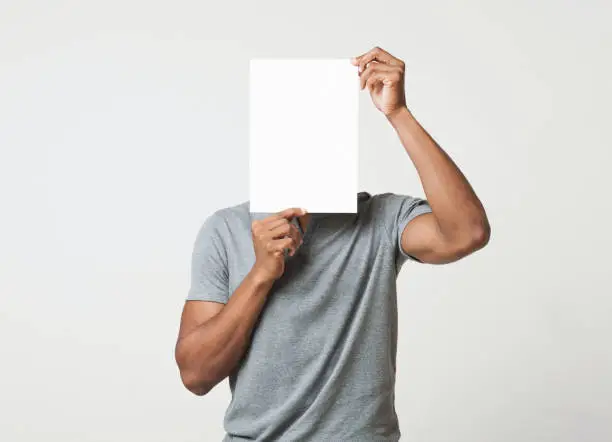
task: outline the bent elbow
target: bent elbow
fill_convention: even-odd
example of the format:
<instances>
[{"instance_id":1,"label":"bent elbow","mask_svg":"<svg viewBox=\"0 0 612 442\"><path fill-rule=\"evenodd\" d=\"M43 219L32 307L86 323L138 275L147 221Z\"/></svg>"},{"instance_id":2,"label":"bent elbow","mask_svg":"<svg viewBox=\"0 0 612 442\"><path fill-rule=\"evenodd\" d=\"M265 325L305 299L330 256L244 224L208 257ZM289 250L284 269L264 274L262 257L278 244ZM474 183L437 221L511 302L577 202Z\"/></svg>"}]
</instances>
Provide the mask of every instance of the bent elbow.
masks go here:
<instances>
[{"instance_id":1,"label":"bent elbow","mask_svg":"<svg viewBox=\"0 0 612 442\"><path fill-rule=\"evenodd\" d=\"M491 230L489 223L485 220L485 221L463 231L463 232L457 240L453 241L454 245L453 255L458 259L462 258L486 246L490 240Z\"/></svg>"},{"instance_id":2,"label":"bent elbow","mask_svg":"<svg viewBox=\"0 0 612 442\"><path fill-rule=\"evenodd\" d=\"M471 237L471 247L472 251L478 250L484 247L488 244L491 236L491 229L490 225L486 219L485 221L473 229Z\"/></svg>"},{"instance_id":3,"label":"bent elbow","mask_svg":"<svg viewBox=\"0 0 612 442\"><path fill-rule=\"evenodd\" d=\"M181 370L180 374L182 382L186 389L195 395L200 396L204 396L212 389L212 385L210 385L199 377L196 373L186 370Z\"/></svg>"}]
</instances>

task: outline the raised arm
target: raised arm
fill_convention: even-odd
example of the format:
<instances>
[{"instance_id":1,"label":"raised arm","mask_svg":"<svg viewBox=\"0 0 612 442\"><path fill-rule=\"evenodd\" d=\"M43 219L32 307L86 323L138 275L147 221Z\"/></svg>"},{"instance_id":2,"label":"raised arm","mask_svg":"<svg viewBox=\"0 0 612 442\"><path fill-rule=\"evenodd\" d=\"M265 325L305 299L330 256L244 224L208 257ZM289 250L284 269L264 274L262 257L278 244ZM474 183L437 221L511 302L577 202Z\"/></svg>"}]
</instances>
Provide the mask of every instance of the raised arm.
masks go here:
<instances>
[{"instance_id":1,"label":"raised arm","mask_svg":"<svg viewBox=\"0 0 612 442\"><path fill-rule=\"evenodd\" d=\"M485 246L490 238L490 227L484 208L468 181L451 159L444 151L422 127L406 106L404 91L404 63L380 48L376 48L352 60L358 68L362 89L367 87L376 106L386 117L396 131L407 153L416 167L432 212L418 216L406 225L401 235L401 246L404 252L424 262L441 264L455 261Z\"/></svg>"},{"instance_id":2,"label":"raised arm","mask_svg":"<svg viewBox=\"0 0 612 442\"><path fill-rule=\"evenodd\" d=\"M227 282L222 253L217 253L218 245L212 226L206 226L196 242L192 271L192 290L198 294L191 300L187 300L182 313L180 328L175 350L175 356L182 380L187 389L197 395L204 395L225 378L236 368L249 345L254 326L263 308L267 296L274 283L284 272L284 250L289 249L289 254L294 254L302 240L299 230L289 220L304 213L301 209L289 209L265 219L253 221L252 234L256 260L251 270L231 296L227 297ZM223 290L228 299L223 299Z\"/></svg>"},{"instance_id":3,"label":"raised arm","mask_svg":"<svg viewBox=\"0 0 612 442\"><path fill-rule=\"evenodd\" d=\"M486 245L490 236L490 227L483 206L465 177L451 159L426 132L408 110L404 108L391 116L389 120L397 132L402 143L416 167L428 201L432 209L432 213L419 216L406 225L402 234L401 245L404 250L424 262L441 264L455 261L470 254Z\"/></svg>"}]
</instances>

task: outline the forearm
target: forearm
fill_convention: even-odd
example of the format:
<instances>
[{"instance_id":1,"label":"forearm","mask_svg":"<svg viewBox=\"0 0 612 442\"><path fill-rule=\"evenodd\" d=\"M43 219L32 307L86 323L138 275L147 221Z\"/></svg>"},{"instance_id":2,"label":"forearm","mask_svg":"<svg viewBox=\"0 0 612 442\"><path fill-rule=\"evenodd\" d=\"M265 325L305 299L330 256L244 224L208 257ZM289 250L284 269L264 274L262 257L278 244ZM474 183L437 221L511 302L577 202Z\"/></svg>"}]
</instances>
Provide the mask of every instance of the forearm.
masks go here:
<instances>
[{"instance_id":1,"label":"forearm","mask_svg":"<svg viewBox=\"0 0 612 442\"><path fill-rule=\"evenodd\" d=\"M388 118L398 135L401 142L416 168L441 233L448 241L456 241L468 238L487 236L489 227L487 219L483 206L466 178L452 160L421 126L407 108L402 108Z\"/></svg>"},{"instance_id":2,"label":"forearm","mask_svg":"<svg viewBox=\"0 0 612 442\"><path fill-rule=\"evenodd\" d=\"M184 337L180 339L177 345L177 360L184 383L193 392L200 395L204 394L230 374L240 361L249 345L253 328L265 303L266 297L273 283L259 278L255 272L251 272L245 278L221 311L211 319L198 326Z\"/></svg>"}]
</instances>

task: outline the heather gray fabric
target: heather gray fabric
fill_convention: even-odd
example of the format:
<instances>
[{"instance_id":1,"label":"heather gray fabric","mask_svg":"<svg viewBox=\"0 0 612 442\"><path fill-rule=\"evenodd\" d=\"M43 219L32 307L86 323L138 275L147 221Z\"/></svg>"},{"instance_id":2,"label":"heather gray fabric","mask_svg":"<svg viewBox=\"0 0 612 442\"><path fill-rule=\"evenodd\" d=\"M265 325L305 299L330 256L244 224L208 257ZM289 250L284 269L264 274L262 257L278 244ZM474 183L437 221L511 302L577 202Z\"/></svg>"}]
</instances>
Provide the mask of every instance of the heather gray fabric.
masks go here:
<instances>
[{"instance_id":1,"label":"heather gray fabric","mask_svg":"<svg viewBox=\"0 0 612 442\"><path fill-rule=\"evenodd\" d=\"M412 218L431 211L427 200L389 193L372 196L362 191L358 196L358 214L313 214L301 247L296 255L287 258L285 274L275 283L253 333L251 345L238 369L229 379L232 398L224 419L225 441L395 441L399 439L400 433L394 404L397 328L396 278L401 266L410 258L400 247L402 229ZM255 260L250 230L251 220L263 218L271 214L251 214L246 203L216 211L207 219L197 237L192 258L191 285L187 299L225 303L252 267Z\"/></svg>"}]
</instances>

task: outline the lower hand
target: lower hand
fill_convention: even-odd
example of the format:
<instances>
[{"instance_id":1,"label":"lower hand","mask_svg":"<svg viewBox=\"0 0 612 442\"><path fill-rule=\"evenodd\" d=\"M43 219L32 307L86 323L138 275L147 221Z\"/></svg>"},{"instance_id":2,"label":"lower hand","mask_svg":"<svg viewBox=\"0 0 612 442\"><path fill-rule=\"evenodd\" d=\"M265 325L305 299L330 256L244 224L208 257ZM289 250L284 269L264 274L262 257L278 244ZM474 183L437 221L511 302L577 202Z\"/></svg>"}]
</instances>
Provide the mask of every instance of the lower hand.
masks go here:
<instances>
[{"instance_id":1,"label":"lower hand","mask_svg":"<svg viewBox=\"0 0 612 442\"><path fill-rule=\"evenodd\" d=\"M293 218L304 215L306 213L303 209L297 208L290 208L269 217L259 220L253 221L251 230L256 260L252 270L265 282L276 280L281 277L284 272L285 266L285 249L289 249L289 255L293 256L302 242L302 236L299 230L294 224L290 222Z\"/></svg>"}]
</instances>

